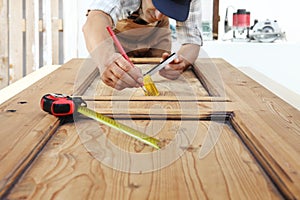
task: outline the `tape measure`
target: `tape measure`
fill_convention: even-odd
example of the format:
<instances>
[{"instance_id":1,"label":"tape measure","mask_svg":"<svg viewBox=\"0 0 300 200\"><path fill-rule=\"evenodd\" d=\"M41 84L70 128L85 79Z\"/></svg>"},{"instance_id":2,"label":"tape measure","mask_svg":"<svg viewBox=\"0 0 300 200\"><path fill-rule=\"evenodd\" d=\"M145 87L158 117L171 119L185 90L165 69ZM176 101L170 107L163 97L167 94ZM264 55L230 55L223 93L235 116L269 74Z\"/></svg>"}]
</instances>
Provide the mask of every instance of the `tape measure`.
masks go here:
<instances>
[{"instance_id":1,"label":"tape measure","mask_svg":"<svg viewBox=\"0 0 300 200\"><path fill-rule=\"evenodd\" d=\"M108 126L124 133L136 139L157 149L160 149L160 140L149 136L130 127L116 121L115 120L101 114L90 109L86 107L87 105L84 100L80 97L72 97L61 94L58 94L47 94L43 96L40 102L40 105L42 109L50 114L60 118L71 117L75 114L80 113L99 122Z\"/></svg>"}]
</instances>

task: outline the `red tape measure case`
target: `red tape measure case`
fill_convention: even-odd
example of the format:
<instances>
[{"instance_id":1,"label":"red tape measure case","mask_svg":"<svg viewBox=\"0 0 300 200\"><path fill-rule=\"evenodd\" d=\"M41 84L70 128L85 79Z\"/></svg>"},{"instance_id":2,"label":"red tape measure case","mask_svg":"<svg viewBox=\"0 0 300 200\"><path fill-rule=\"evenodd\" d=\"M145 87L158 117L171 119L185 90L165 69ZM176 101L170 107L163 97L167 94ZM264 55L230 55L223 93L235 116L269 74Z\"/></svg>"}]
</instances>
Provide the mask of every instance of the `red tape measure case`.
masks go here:
<instances>
[{"instance_id":1,"label":"red tape measure case","mask_svg":"<svg viewBox=\"0 0 300 200\"><path fill-rule=\"evenodd\" d=\"M47 94L43 96L40 103L41 108L45 111L55 116L59 117L63 116L67 116L72 115L75 111L75 105L71 97L59 94Z\"/></svg>"}]
</instances>

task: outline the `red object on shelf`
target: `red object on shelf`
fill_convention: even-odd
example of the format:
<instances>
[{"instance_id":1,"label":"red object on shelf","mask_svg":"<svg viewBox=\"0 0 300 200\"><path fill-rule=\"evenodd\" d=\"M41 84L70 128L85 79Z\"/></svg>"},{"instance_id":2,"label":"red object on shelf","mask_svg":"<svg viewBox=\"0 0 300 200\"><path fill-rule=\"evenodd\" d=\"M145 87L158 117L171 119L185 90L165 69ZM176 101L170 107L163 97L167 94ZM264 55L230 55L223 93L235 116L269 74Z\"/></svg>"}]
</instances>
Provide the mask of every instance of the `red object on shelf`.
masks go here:
<instances>
[{"instance_id":1,"label":"red object on shelf","mask_svg":"<svg viewBox=\"0 0 300 200\"><path fill-rule=\"evenodd\" d=\"M250 12L245 9L238 9L236 13L233 13L233 28L245 28L250 27Z\"/></svg>"}]
</instances>

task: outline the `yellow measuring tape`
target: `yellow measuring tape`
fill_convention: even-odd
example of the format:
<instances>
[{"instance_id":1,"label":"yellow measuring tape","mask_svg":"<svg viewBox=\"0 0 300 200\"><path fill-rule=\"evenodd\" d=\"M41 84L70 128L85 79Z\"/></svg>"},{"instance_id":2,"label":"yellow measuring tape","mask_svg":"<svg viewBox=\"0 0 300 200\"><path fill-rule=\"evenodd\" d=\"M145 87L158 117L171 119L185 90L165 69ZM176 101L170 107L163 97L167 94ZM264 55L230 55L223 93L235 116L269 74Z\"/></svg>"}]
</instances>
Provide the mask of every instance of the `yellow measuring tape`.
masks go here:
<instances>
[{"instance_id":1,"label":"yellow measuring tape","mask_svg":"<svg viewBox=\"0 0 300 200\"><path fill-rule=\"evenodd\" d=\"M94 111L86 107L80 106L79 105L77 111L82 114L97 121L106 125L110 127L120 131L136 139L153 147L157 149L160 149L159 143L160 145L160 140L157 139L149 136L136 130L131 128L112 119Z\"/></svg>"}]
</instances>

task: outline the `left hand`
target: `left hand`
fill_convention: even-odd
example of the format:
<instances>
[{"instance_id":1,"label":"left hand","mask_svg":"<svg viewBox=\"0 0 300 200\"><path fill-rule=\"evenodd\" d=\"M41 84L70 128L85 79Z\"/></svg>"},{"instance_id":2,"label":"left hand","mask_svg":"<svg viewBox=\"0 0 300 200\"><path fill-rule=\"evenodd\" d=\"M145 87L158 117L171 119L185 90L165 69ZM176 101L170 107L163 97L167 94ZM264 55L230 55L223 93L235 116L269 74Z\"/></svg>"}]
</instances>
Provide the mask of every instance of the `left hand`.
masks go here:
<instances>
[{"instance_id":1,"label":"left hand","mask_svg":"<svg viewBox=\"0 0 300 200\"><path fill-rule=\"evenodd\" d=\"M180 75L187 69L190 64L191 63L186 62L179 54L179 56L172 61L172 62L167 65L161 70L159 72L160 75L168 79L174 80L178 78L179 78ZM162 58L164 61L170 54L168 53L163 53Z\"/></svg>"}]
</instances>

